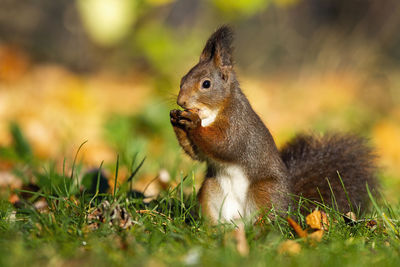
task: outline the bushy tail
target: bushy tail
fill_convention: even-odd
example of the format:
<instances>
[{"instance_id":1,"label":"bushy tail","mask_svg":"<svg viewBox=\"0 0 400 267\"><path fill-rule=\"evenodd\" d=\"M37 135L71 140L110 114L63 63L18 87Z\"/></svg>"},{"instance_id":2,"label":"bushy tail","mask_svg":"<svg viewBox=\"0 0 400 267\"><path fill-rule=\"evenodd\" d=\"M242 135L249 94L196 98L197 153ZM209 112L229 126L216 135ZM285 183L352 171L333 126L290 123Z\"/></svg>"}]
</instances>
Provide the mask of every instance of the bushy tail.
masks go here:
<instances>
[{"instance_id":1,"label":"bushy tail","mask_svg":"<svg viewBox=\"0 0 400 267\"><path fill-rule=\"evenodd\" d=\"M368 206L368 197L366 183L371 190L375 190L377 186L375 175L376 169L375 162L375 156L365 139L349 135L332 134L321 137L308 135L299 135L280 150L281 156L289 171L291 178L291 188L293 194L317 201L336 206L343 212L360 209L363 210ZM334 199L332 196L333 191Z\"/></svg>"}]
</instances>

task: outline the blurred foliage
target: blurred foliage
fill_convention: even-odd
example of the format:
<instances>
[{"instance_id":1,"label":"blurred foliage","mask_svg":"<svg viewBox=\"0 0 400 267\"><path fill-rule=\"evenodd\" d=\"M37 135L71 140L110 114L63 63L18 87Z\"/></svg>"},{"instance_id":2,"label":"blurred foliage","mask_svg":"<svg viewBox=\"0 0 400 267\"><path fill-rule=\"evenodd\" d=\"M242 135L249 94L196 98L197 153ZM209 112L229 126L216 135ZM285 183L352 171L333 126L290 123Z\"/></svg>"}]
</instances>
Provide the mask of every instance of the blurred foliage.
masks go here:
<instances>
[{"instance_id":1,"label":"blurred foliage","mask_svg":"<svg viewBox=\"0 0 400 267\"><path fill-rule=\"evenodd\" d=\"M221 0L213 0L212 2L222 11L232 16L237 15L245 15L250 16L255 14L256 13L261 12L267 7L269 0L252 0L248 1L244 0L233 1Z\"/></svg>"},{"instance_id":2,"label":"blurred foliage","mask_svg":"<svg viewBox=\"0 0 400 267\"><path fill-rule=\"evenodd\" d=\"M93 40L98 44L106 46L112 45L121 40L128 33L134 22L137 15L135 1L131 0L77 0L77 6L84 23L85 28Z\"/></svg>"},{"instance_id":3,"label":"blurred foliage","mask_svg":"<svg viewBox=\"0 0 400 267\"><path fill-rule=\"evenodd\" d=\"M83 169L98 168L103 160L106 176L115 169L115 161L118 154L121 163L120 176L122 180L146 157L137 178L149 181L166 169L174 180L179 180L183 174L195 172L196 178L201 178L202 167L182 154L169 123L168 111L175 107L180 78L196 63L207 37L220 24L231 24L236 31L235 50L236 67L241 85L253 106L267 124L280 146L301 131L350 131L370 138L379 153L385 187L389 195L396 199L396 193L400 186L400 75L400 3L396 0L251 0L247 1L209 0L35 0L3 0L0 12L0 175L7 177L29 177L32 181L37 174L26 175L26 166L53 160L51 167L59 171L63 166L63 159L72 157L81 143L88 139L78 159L83 162Z\"/></svg>"},{"instance_id":4,"label":"blurred foliage","mask_svg":"<svg viewBox=\"0 0 400 267\"><path fill-rule=\"evenodd\" d=\"M108 46L115 45L128 35L133 27L135 21L140 15L145 16L151 6L155 7L170 4L176 0L120 0L116 1L108 0L77 0L77 7L85 28L91 38L98 44L104 46ZM239 0L235 1L221 0L211 0L210 2L220 11L232 19L243 16L245 17L254 15L262 12L271 4L282 6L294 5L299 0ZM173 39L164 25L158 25L156 29L150 25L150 27L144 27L140 30L146 32L146 36L137 38L139 42L143 47L152 46L148 49L150 58L156 57L162 62L162 58L165 54L172 55L170 52L182 51L183 46L177 49L180 43ZM157 40L161 42L153 42ZM175 51L171 50L175 48Z\"/></svg>"},{"instance_id":5,"label":"blurred foliage","mask_svg":"<svg viewBox=\"0 0 400 267\"><path fill-rule=\"evenodd\" d=\"M201 48L202 44L198 42L196 38L191 34L184 37L178 35L167 27L159 23L152 23L154 24L149 24L139 29L135 35L134 41L135 47L139 49L149 62L153 69L164 75L174 76L177 75L176 70L176 66L184 66L188 58Z\"/></svg>"},{"instance_id":6,"label":"blurred foliage","mask_svg":"<svg viewBox=\"0 0 400 267\"><path fill-rule=\"evenodd\" d=\"M31 158L33 156L32 153L31 148L28 142L21 131L19 125L15 123L11 123L10 128L10 132L13 138L15 151L20 158L27 159Z\"/></svg>"},{"instance_id":7,"label":"blurred foliage","mask_svg":"<svg viewBox=\"0 0 400 267\"><path fill-rule=\"evenodd\" d=\"M347 68L366 69L373 75L381 75L382 69L399 63L398 53L400 42L398 31L400 25L398 0L357 0L353 1L335 0L252 0L246 1L210 0L206 1L194 0L78 0L74 1L62 0L55 2L51 0L21 1L4 0L0 16L0 33L2 43L10 43L24 52L29 51L29 55L34 61L59 63L76 71L97 71L102 68L120 72L135 69L154 75L158 92L169 89L194 62L209 33L215 29L218 25L228 23L234 26L240 39L236 41L236 56L242 70L248 74L261 76L268 72L300 72L308 65L314 65L321 69L343 69ZM7 63L0 66L8 77L12 77L8 66L14 66L23 71L28 66L21 64L24 60L11 60L6 56Z\"/></svg>"},{"instance_id":8,"label":"blurred foliage","mask_svg":"<svg viewBox=\"0 0 400 267\"><path fill-rule=\"evenodd\" d=\"M233 19L238 16L254 16L255 14L263 12L269 5L274 4L280 7L287 7L296 4L300 0L239 0L235 1L223 0L212 0L213 4L226 15Z\"/></svg>"},{"instance_id":9,"label":"blurred foliage","mask_svg":"<svg viewBox=\"0 0 400 267\"><path fill-rule=\"evenodd\" d=\"M379 173L385 198L393 204L399 201L400 171L400 2L395 0L76 0L2 0L0 11L0 234L0 265L74 265L89 263L100 265L132 265L156 266L192 263L202 265L257 265L260 261L293 266L348 265L396 264L398 260L398 228L399 208L394 205L384 205L372 214L382 219L393 218L397 228L368 229L362 224L350 226L332 213L333 227L320 246L305 246L298 258L276 253L282 237L295 238L286 223L279 222L246 230L251 252L247 259L235 253L235 243L224 227L210 229L187 212L196 207L195 190L199 188L204 172L204 164L194 162L180 149L169 121L169 110L175 108L180 79L198 60L200 52L210 33L222 24L232 24L236 33L235 48L236 70L242 87L256 111L267 125L279 147L300 132L352 132L369 138L378 155ZM92 211L92 205L102 198L132 210L155 207L143 203L143 195L147 197L159 196L156 206L161 213L148 213L135 217L135 225L127 232L104 223L95 233L88 229L86 218ZM47 211L35 206L44 202Z\"/></svg>"},{"instance_id":10,"label":"blurred foliage","mask_svg":"<svg viewBox=\"0 0 400 267\"><path fill-rule=\"evenodd\" d=\"M109 116L105 123L104 128L105 140L108 140L109 144L119 153L121 164L127 166L132 165L132 160L136 160L146 158L146 161L142 169L146 172L155 173L162 168L167 168L170 172L172 177L177 177L178 165L181 170L191 171L197 169L196 164L188 164L188 160L182 161L183 155L177 142L169 122L169 108L159 100L153 99L139 113L130 116L114 114ZM183 163L186 162L186 167Z\"/></svg>"}]
</instances>

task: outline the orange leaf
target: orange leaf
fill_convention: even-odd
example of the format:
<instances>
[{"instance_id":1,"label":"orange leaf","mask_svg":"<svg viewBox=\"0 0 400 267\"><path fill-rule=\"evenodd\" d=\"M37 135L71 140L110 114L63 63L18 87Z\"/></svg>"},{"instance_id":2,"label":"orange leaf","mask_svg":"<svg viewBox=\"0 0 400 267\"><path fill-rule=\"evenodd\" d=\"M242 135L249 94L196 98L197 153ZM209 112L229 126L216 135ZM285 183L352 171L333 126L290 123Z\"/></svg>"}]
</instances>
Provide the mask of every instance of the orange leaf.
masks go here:
<instances>
[{"instance_id":1,"label":"orange leaf","mask_svg":"<svg viewBox=\"0 0 400 267\"><path fill-rule=\"evenodd\" d=\"M322 212L318 210L316 210L311 213L312 214L307 215L306 219L306 223L313 229L322 230L327 230L329 225L329 222L326 213Z\"/></svg>"},{"instance_id":2,"label":"orange leaf","mask_svg":"<svg viewBox=\"0 0 400 267\"><path fill-rule=\"evenodd\" d=\"M300 225L297 224L294 220L289 217L288 216L287 220L289 224L295 231L300 237L307 237L307 232L302 229Z\"/></svg>"},{"instance_id":3,"label":"orange leaf","mask_svg":"<svg viewBox=\"0 0 400 267\"><path fill-rule=\"evenodd\" d=\"M319 242L321 241L324 234L324 230L320 229L322 230L317 230L312 233L308 235L308 237L310 240Z\"/></svg>"}]
</instances>

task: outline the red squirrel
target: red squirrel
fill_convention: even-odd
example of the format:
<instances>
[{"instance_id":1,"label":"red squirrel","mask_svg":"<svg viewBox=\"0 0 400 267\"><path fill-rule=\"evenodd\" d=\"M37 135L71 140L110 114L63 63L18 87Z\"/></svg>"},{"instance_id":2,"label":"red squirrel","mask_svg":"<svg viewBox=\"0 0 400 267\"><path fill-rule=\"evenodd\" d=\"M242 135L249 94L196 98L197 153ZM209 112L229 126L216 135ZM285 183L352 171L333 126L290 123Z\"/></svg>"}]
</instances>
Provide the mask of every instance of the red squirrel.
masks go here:
<instances>
[{"instance_id":1,"label":"red squirrel","mask_svg":"<svg viewBox=\"0 0 400 267\"><path fill-rule=\"evenodd\" d=\"M229 26L222 26L214 32L208 40L201 54L199 62L182 78L177 103L183 110L171 110L170 120L180 145L189 156L196 160L207 162L207 169L204 181L198 193L198 197L202 211L211 222L223 221L227 222L254 215L261 210L273 208L279 211L286 211L290 204L292 195L300 196L312 200L332 204L332 191L338 210L345 212L355 209L364 209L367 205L367 195L366 184L373 189L375 185L375 169L373 152L366 144L365 140L354 136L334 134L319 137L303 135L298 136L279 151L270 132L251 106L239 86L233 66L232 50L233 32Z\"/></svg>"}]
</instances>

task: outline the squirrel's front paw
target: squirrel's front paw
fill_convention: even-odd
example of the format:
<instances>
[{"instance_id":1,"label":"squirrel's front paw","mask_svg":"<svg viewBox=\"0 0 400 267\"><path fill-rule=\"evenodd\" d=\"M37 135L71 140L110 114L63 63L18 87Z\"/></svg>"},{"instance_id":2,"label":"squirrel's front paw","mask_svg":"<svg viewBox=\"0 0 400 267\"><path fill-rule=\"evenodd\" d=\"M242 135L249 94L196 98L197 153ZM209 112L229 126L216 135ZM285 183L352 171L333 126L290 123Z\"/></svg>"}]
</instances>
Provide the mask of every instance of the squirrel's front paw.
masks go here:
<instances>
[{"instance_id":1,"label":"squirrel's front paw","mask_svg":"<svg viewBox=\"0 0 400 267\"><path fill-rule=\"evenodd\" d=\"M178 110L174 109L176 110L171 110L170 113L170 119L171 123L173 126L177 126L179 125L178 121L180 120L180 116L182 111L180 110Z\"/></svg>"},{"instance_id":2,"label":"squirrel's front paw","mask_svg":"<svg viewBox=\"0 0 400 267\"><path fill-rule=\"evenodd\" d=\"M198 115L198 114L189 111L171 110L170 115L171 122L173 126L176 126L184 128L188 130L197 128L201 125L201 121Z\"/></svg>"}]
</instances>

